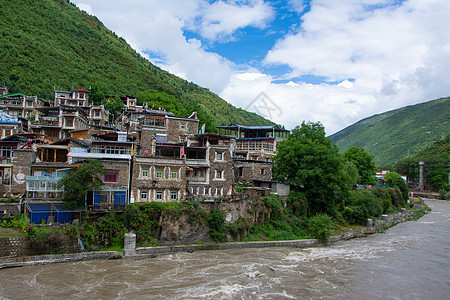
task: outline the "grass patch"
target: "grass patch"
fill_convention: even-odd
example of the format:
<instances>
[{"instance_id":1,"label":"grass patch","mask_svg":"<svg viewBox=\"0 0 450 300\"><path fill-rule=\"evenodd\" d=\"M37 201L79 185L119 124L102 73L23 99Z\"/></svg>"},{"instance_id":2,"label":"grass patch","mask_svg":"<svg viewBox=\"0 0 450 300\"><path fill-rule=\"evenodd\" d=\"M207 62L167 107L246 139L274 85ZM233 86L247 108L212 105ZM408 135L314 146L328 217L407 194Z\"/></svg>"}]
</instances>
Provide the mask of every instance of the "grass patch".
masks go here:
<instances>
[{"instance_id":1,"label":"grass patch","mask_svg":"<svg viewBox=\"0 0 450 300\"><path fill-rule=\"evenodd\" d=\"M0 226L0 238L11 237L16 237L25 236L28 235L21 230L17 228L1 228Z\"/></svg>"}]
</instances>

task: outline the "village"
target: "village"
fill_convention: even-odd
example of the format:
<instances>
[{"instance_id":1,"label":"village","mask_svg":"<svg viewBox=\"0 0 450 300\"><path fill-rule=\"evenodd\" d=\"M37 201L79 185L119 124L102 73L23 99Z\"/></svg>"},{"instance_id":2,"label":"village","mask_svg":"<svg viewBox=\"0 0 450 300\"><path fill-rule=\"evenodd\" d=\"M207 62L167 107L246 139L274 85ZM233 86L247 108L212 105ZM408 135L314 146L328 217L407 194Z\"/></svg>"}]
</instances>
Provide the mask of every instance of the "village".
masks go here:
<instances>
[{"instance_id":1,"label":"village","mask_svg":"<svg viewBox=\"0 0 450 300\"><path fill-rule=\"evenodd\" d=\"M275 154L277 142L286 138L290 131L277 126L244 126L237 124L217 127L219 133L207 133L195 111L188 117L180 117L162 108L149 108L149 103L139 106L136 96L106 96L105 102L112 97L120 98L124 105L122 111L113 119L104 105L94 105L89 99L90 91L82 89L67 91L54 90L54 102L40 100L37 96L28 96L21 94L10 94L4 85L0 90L0 196L19 198L20 207L29 217L32 223L48 222L50 217L53 222L66 223L72 221L74 213L82 211L102 212L113 210L123 210L127 204L141 202L164 202L193 200L203 202L228 201L236 195L236 184L248 184L256 187L254 191L272 192L283 197L289 196L289 184L272 181L272 159ZM72 170L80 166L84 161L93 159L101 162L105 170L102 189L90 191L86 196L85 207L76 211L68 209L62 199L62 187L57 183ZM14 213L3 209L2 214Z\"/></svg>"}]
</instances>

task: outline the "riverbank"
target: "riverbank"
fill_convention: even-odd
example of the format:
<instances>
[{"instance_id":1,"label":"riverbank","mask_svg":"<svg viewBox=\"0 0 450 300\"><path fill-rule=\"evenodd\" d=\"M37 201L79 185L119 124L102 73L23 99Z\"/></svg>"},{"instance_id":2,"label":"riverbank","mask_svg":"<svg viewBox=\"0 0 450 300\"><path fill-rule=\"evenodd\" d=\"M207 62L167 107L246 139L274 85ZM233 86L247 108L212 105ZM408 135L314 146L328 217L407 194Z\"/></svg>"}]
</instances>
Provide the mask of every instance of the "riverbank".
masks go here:
<instances>
[{"instance_id":1,"label":"riverbank","mask_svg":"<svg viewBox=\"0 0 450 300\"><path fill-rule=\"evenodd\" d=\"M88 252L82 253L29 256L10 258L0 258L0 269L7 268L29 266L68 262L93 260L104 259L108 260L115 259L142 259L151 258L160 255L181 252L190 252L206 250L226 250L233 249L286 247L299 248L319 247L325 245L320 239L303 239L299 240L269 241L240 242L220 243L189 244L185 245L159 246L153 247L142 247L136 248L133 255L126 255L122 252L116 251ZM378 232L383 229L393 226L398 223L411 220L412 214L405 210L400 213L389 215L385 215L370 226L363 227L352 229L330 237L329 243L334 243L340 241L364 236Z\"/></svg>"}]
</instances>

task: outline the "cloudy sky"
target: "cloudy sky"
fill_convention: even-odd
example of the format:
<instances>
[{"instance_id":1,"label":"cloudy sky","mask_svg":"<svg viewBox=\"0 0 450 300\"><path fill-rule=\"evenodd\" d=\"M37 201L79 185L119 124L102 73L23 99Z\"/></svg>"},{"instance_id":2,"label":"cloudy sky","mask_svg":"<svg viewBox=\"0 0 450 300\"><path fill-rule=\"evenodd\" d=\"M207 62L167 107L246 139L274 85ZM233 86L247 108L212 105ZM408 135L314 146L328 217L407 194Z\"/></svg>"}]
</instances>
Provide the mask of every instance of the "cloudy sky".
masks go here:
<instances>
[{"instance_id":1,"label":"cloudy sky","mask_svg":"<svg viewBox=\"0 0 450 300\"><path fill-rule=\"evenodd\" d=\"M332 134L361 119L377 113L450 95L450 0L293 0L289 1L235 0L71 0L81 9L99 18L107 27L126 40L132 47L159 67L211 90L233 105L258 113L290 128L300 125L303 120L322 122L328 134Z\"/></svg>"}]
</instances>

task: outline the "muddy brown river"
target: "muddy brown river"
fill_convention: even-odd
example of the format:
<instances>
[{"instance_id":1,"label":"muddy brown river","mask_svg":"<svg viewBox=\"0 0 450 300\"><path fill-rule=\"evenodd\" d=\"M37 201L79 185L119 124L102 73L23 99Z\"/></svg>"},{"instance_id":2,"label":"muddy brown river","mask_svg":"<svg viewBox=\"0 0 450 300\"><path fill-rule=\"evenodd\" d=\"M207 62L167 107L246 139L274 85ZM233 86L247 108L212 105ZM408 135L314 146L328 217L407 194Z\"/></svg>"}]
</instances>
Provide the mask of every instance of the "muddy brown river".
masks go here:
<instances>
[{"instance_id":1,"label":"muddy brown river","mask_svg":"<svg viewBox=\"0 0 450 300\"><path fill-rule=\"evenodd\" d=\"M68 263L5 269L0 271L0 299L211 299L450 299L450 202L433 200L427 202L434 211L418 220L399 224L384 233L347 241L342 241L326 247L301 249L285 248L246 249L217 251L200 251L192 253L180 253L144 259L104 260Z\"/></svg>"}]
</instances>

